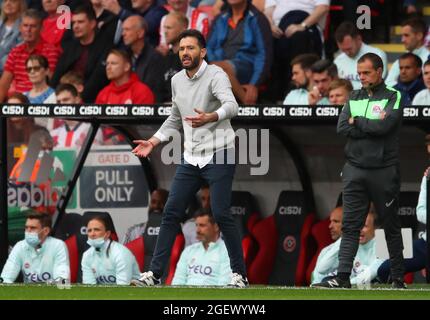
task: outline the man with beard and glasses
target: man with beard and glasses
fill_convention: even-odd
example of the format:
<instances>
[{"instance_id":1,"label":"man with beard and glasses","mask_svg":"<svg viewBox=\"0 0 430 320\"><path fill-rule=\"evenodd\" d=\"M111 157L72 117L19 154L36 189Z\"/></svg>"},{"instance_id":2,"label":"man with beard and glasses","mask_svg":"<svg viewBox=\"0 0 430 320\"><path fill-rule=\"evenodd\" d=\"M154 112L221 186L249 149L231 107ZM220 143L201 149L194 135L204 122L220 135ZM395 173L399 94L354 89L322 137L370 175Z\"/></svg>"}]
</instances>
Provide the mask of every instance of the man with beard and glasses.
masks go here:
<instances>
[{"instance_id":1,"label":"man with beard and glasses","mask_svg":"<svg viewBox=\"0 0 430 320\"><path fill-rule=\"evenodd\" d=\"M178 229L185 216L187 206L203 183L209 183L211 199L211 209L223 235L231 262L232 276L230 286L241 287L248 286L240 236L234 219L230 212L232 183L235 169L234 158L234 147L235 135L229 120L238 114L238 105L234 97L227 74L219 66L209 65L203 60L206 55L206 43L203 35L198 30L186 30L179 36L179 56L184 69L172 78L172 107L171 114L156 133L149 140L136 140L137 146L132 152L138 157L148 157L156 146L163 142L168 141L170 136L175 135L183 128L185 151L176 172L165 208L154 254L149 271L142 273L140 279L131 283L136 286L153 286L161 283L160 279L167 264Z\"/></svg>"},{"instance_id":2,"label":"man with beard and glasses","mask_svg":"<svg viewBox=\"0 0 430 320\"><path fill-rule=\"evenodd\" d=\"M312 75L311 66L320 59L317 54L302 54L293 59L291 63L292 71L292 78L293 82L297 89L291 90L287 95L284 100L283 105L308 105L308 93L312 88L310 79Z\"/></svg>"}]
</instances>

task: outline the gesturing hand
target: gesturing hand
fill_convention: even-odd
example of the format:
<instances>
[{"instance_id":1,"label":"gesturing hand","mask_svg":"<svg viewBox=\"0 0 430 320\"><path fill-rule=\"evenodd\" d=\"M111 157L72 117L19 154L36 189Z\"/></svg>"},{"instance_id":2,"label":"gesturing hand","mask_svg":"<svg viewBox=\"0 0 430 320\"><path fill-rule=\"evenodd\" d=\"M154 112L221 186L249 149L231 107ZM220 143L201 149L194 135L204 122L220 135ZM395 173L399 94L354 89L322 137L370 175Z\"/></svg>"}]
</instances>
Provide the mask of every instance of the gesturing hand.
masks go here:
<instances>
[{"instance_id":1,"label":"gesturing hand","mask_svg":"<svg viewBox=\"0 0 430 320\"><path fill-rule=\"evenodd\" d=\"M138 144L132 151L133 154L139 157L147 157L152 151L154 147L152 143L148 141L144 140L135 140L132 142Z\"/></svg>"},{"instance_id":2,"label":"gesturing hand","mask_svg":"<svg viewBox=\"0 0 430 320\"><path fill-rule=\"evenodd\" d=\"M207 123L212 122L214 122L218 120L218 114L215 112L210 113L206 113L203 111L199 109L195 108L194 111L198 114L195 116L188 116L184 118L185 121L190 124L191 127L196 128L202 126Z\"/></svg>"}]
</instances>

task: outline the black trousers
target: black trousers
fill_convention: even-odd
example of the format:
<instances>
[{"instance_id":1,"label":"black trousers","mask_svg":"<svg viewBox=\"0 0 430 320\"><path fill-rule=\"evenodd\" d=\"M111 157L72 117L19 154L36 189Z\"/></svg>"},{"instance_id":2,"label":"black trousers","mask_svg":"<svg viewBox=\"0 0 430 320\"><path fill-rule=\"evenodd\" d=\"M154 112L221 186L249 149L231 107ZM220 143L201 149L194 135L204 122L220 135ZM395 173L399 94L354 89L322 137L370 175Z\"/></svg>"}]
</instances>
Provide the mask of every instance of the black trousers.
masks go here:
<instances>
[{"instance_id":1,"label":"black trousers","mask_svg":"<svg viewBox=\"0 0 430 320\"><path fill-rule=\"evenodd\" d=\"M400 178L399 169L397 165L390 166L385 168L371 169L365 169L356 167L347 162L344 167L342 172L343 188L343 204L342 239L340 244L338 273L351 273L353 265L353 261L358 249L360 231L364 226L368 211L370 202L374 204L379 224L384 228L389 253L392 278L399 278L403 279L404 270L403 251L403 246L400 221L398 214L398 204L400 188Z\"/></svg>"}]
</instances>

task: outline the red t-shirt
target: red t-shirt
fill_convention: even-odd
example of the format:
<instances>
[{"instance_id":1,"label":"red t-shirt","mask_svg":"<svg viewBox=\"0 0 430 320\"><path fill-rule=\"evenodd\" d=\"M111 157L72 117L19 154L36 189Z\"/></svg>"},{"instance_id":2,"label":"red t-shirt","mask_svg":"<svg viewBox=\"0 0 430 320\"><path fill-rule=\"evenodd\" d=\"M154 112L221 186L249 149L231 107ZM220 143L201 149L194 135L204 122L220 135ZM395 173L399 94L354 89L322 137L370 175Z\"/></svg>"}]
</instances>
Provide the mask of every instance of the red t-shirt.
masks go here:
<instances>
[{"instance_id":1,"label":"red t-shirt","mask_svg":"<svg viewBox=\"0 0 430 320\"><path fill-rule=\"evenodd\" d=\"M28 45L24 43L12 49L7 58L5 65L4 70L12 73L14 77L15 91L20 92L25 92L31 90L32 86L31 82L29 80L25 64L26 61L31 54L39 54L44 56L48 59L50 71L54 72L57 63L60 56L62 52L61 48L47 43L42 40L41 39L34 49L30 51L28 49Z\"/></svg>"},{"instance_id":2,"label":"red t-shirt","mask_svg":"<svg viewBox=\"0 0 430 320\"><path fill-rule=\"evenodd\" d=\"M58 16L53 16L55 17L48 17L43 20L43 23L41 33L41 37L45 42L59 47L61 45L61 41L64 33L66 29L65 28L59 29L58 26L57 22Z\"/></svg>"}]
</instances>

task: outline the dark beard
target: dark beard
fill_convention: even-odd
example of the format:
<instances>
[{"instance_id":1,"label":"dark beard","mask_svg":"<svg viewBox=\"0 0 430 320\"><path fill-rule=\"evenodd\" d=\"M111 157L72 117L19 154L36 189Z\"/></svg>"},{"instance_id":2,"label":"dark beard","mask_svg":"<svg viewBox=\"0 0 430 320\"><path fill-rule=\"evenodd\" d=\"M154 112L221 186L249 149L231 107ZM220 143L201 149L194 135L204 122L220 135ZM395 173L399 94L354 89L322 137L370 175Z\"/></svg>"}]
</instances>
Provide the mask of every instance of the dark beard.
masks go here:
<instances>
[{"instance_id":1,"label":"dark beard","mask_svg":"<svg viewBox=\"0 0 430 320\"><path fill-rule=\"evenodd\" d=\"M189 66L185 67L182 62L181 60L181 63L182 67L187 70L191 70L196 68L199 65L200 61L200 57L196 57L194 60L192 57L192 62Z\"/></svg>"}]
</instances>

